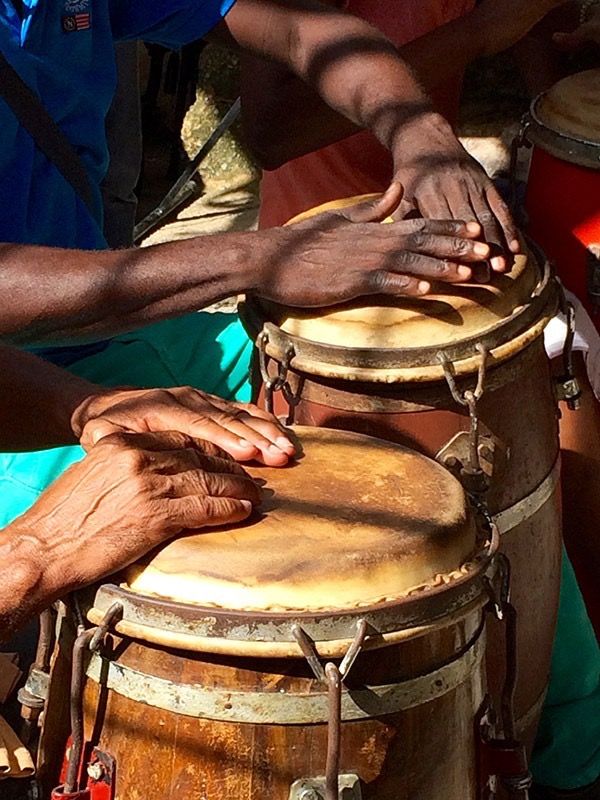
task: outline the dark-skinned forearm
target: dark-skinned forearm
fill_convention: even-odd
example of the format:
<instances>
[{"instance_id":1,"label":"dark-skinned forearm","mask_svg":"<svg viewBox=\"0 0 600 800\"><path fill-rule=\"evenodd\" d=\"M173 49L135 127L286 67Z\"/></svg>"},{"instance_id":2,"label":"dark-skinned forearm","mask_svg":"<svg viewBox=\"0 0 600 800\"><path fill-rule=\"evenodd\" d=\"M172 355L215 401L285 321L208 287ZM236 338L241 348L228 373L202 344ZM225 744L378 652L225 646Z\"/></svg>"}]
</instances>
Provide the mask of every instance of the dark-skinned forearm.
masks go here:
<instances>
[{"instance_id":1,"label":"dark-skinned forearm","mask_svg":"<svg viewBox=\"0 0 600 800\"><path fill-rule=\"evenodd\" d=\"M242 65L242 99L245 134L251 148L260 164L267 169L275 169L287 161L333 143L362 129L326 104L313 89L280 66L252 56L245 56ZM412 68L423 86L430 93L456 76L461 75L467 65L480 54L483 47L480 37L473 33L472 15L466 15L431 32L399 49L399 53Z\"/></svg>"},{"instance_id":2,"label":"dark-skinned forearm","mask_svg":"<svg viewBox=\"0 0 600 800\"><path fill-rule=\"evenodd\" d=\"M266 3L262 0L246 0L235 5L224 22L237 43L245 50L263 56L287 67L299 78L316 89L327 104L358 126L371 129L385 146L392 147L401 128L424 115L433 114L431 104L409 65L401 58L393 44L377 30L364 21L333 8L307 2Z\"/></svg>"},{"instance_id":3,"label":"dark-skinned forearm","mask_svg":"<svg viewBox=\"0 0 600 800\"><path fill-rule=\"evenodd\" d=\"M93 384L21 350L0 345L0 418L2 422L0 429L0 450L11 452L46 448L75 442L76 438L73 431L72 416L86 399L104 390Z\"/></svg>"},{"instance_id":4,"label":"dark-skinned forearm","mask_svg":"<svg viewBox=\"0 0 600 800\"><path fill-rule=\"evenodd\" d=\"M0 336L5 343L36 345L51 345L98 339L207 306L223 298L255 288L265 242L260 234L239 233L203 237L137 249L112 251L82 251L32 246L0 245L0 283L3 295L12 299L0 312Z\"/></svg>"},{"instance_id":5,"label":"dark-skinned forearm","mask_svg":"<svg viewBox=\"0 0 600 800\"><path fill-rule=\"evenodd\" d=\"M36 538L28 533L20 530L15 524L0 531L0 642L6 640L24 623L56 599L56 592L52 592L44 577L41 564L43 556Z\"/></svg>"}]
</instances>

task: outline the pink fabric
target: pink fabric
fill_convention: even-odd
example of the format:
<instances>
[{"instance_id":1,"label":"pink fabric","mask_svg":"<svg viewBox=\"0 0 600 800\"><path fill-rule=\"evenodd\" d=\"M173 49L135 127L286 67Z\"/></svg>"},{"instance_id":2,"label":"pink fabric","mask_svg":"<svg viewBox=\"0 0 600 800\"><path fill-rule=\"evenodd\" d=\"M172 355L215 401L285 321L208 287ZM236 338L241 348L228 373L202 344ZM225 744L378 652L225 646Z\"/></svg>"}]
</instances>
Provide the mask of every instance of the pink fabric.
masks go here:
<instances>
[{"instance_id":1,"label":"pink fabric","mask_svg":"<svg viewBox=\"0 0 600 800\"><path fill-rule=\"evenodd\" d=\"M260 228L281 225L297 214L328 201L359 194L383 191L388 185L392 170L392 162L388 151L382 147L372 134L365 132L350 137L340 142L289 162L277 170L264 172L261 188ZM350 0L346 5L348 10L373 24L397 45L402 45L429 32L439 26L463 15L473 7L475 0ZM444 86L437 92L438 106L452 118L456 113L461 81L457 79L451 86Z\"/></svg>"}]
</instances>

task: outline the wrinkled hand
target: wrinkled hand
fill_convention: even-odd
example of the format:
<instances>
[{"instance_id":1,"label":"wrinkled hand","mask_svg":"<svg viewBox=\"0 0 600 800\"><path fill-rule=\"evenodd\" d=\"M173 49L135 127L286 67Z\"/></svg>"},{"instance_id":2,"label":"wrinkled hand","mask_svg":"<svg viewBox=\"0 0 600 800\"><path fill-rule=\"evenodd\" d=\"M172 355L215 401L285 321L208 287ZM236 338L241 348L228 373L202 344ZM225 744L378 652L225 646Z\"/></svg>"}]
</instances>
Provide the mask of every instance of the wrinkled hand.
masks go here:
<instances>
[{"instance_id":1,"label":"wrinkled hand","mask_svg":"<svg viewBox=\"0 0 600 800\"><path fill-rule=\"evenodd\" d=\"M260 489L241 467L216 448L178 433L165 432L156 434L114 434L102 439L82 461L70 467L18 521L19 529L31 531L38 543L34 550L40 557L46 596L51 597L95 581L129 564L182 530L237 523L246 518L260 501Z\"/></svg>"},{"instance_id":2,"label":"wrinkled hand","mask_svg":"<svg viewBox=\"0 0 600 800\"><path fill-rule=\"evenodd\" d=\"M600 7L595 6L586 21L577 27L574 31L569 33L563 32L558 32L553 35L553 40L560 49L567 51L573 51L590 44L600 45Z\"/></svg>"},{"instance_id":3,"label":"wrinkled hand","mask_svg":"<svg viewBox=\"0 0 600 800\"><path fill-rule=\"evenodd\" d=\"M517 230L506 205L480 165L470 157L456 138L447 122L441 117L431 114L415 120L405 127L394 150L395 179L403 183L405 194L397 215L402 218L417 213L429 219L450 219L479 222L483 231L483 239L491 246L490 263L493 270L502 271L508 267L508 254L519 252L520 246Z\"/></svg>"},{"instance_id":4,"label":"wrinkled hand","mask_svg":"<svg viewBox=\"0 0 600 800\"><path fill-rule=\"evenodd\" d=\"M483 0L470 12L469 19L473 31L473 35L478 37L482 45L481 56L491 56L511 47L521 39L539 22L554 9L564 4L566 0Z\"/></svg>"},{"instance_id":5,"label":"wrinkled hand","mask_svg":"<svg viewBox=\"0 0 600 800\"><path fill-rule=\"evenodd\" d=\"M452 220L405 220L383 225L378 223L395 212L402 198L402 186L394 182L381 198L344 209L322 213L302 222L257 233L266 241L259 282L255 290L258 295L279 303L300 307L315 307L331 305L366 295L377 294L415 296L426 294L436 282L463 282L472 278L472 265L485 262L489 255L489 247L475 240L481 232L479 224Z\"/></svg>"},{"instance_id":6,"label":"wrinkled hand","mask_svg":"<svg viewBox=\"0 0 600 800\"><path fill-rule=\"evenodd\" d=\"M75 412L72 418L73 429L84 447L88 449L106 435L119 432L178 431L191 437L213 443L239 461L258 460L270 466L283 466L294 453L294 447L275 417L253 405L230 402L191 387L179 387L170 389L112 389L97 394L85 400Z\"/></svg>"}]
</instances>

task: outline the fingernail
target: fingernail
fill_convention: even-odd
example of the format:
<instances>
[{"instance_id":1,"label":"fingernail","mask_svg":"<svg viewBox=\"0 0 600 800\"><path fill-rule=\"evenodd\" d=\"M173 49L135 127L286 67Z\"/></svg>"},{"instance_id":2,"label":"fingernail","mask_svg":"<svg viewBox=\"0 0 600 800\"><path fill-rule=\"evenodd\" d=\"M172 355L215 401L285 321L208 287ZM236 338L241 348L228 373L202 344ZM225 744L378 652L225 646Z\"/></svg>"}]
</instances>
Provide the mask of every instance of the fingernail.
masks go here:
<instances>
[{"instance_id":1,"label":"fingernail","mask_svg":"<svg viewBox=\"0 0 600 800\"><path fill-rule=\"evenodd\" d=\"M483 243L476 243L473 247L474 254L486 257L489 255L489 246Z\"/></svg>"},{"instance_id":2,"label":"fingernail","mask_svg":"<svg viewBox=\"0 0 600 800\"><path fill-rule=\"evenodd\" d=\"M419 281L417 287L417 289L418 293L422 294L426 294L430 289L430 283L426 281Z\"/></svg>"},{"instance_id":3,"label":"fingernail","mask_svg":"<svg viewBox=\"0 0 600 800\"><path fill-rule=\"evenodd\" d=\"M275 441L275 443L279 448L290 451L294 451L295 449L293 443L284 437L278 437Z\"/></svg>"},{"instance_id":4,"label":"fingernail","mask_svg":"<svg viewBox=\"0 0 600 800\"><path fill-rule=\"evenodd\" d=\"M495 257L490 260L490 264L493 270L498 271L504 271L506 263L504 258L500 257Z\"/></svg>"},{"instance_id":5,"label":"fingernail","mask_svg":"<svg viewBox=\"0 0 600 800\"><path fill-rule=\"evenodd\" d=\"M251 513L253 509L253 503L247 500L240 500L241 504L248 513Z\"/></svg>"},{"instance_id":6,"label":"fingernail","mask_svg":"<svg viewBox=\"0 0 600 800\"><path fill-rule=\"evenodd\" d=\"M471 233L475 234L479 233L481 229L479 223L473 221L466 223L466 230Z\"/></svg>"},{"instance_id":7,"label":"fingernail","mask_svg":"<svg viewBox=\"0 0 600 800\"><path fill-rule=\"evenodd\" d=\"M469 279L472 275L472 271L470 268L463 266L459 266L457 269L457 276L464 280Z\"/></svg>"},{"instance_id":8,"label":"fingernail","mask_svg":"<svg viewBox=\"0 0 600 800\"><path fill-rule=\"evenodd\" d=\"M238 441L239 446L246 449L256 449L254 445L250 442L249 441L242 438L241 437Z\"/></svg>"},{"instance_id":9,"label":"fingernail","mask_svg":"<svg viewBox=\"0 0 600 800\"><path fill-rule=\"evenodd\" d=\"M514 239L509 243L509 247L511 251L511 252L516 253L520 252L521 248L520 242L518 239Z\"/></svg>"}]
</instances>

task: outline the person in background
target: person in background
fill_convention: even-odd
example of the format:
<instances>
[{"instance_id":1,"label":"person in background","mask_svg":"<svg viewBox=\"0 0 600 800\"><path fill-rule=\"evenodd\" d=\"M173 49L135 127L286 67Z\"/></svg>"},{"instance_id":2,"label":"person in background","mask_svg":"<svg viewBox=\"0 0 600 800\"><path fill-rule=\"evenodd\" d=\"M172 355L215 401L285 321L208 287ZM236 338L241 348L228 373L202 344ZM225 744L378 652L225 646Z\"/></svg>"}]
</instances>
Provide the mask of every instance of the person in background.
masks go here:
<instances>
[{"instance_id":1,"label":"person in background","mask_svg":"<svg viewBox=\"0 0 600 800\"><path fill-rule=\"evenodd\" d=\"M106 136L109 159L107 171L101 185L104 215L103 231L108 247L115 249L132 247L138 202L135 190L139 181L142 163L142 131L139 86L138 42L122 42L115 45L115 56L117 72L116 92L106 117Z\"/></svg>"},{"instance_id":2,"label":"person in background","mask_svg":"<svg viewBox=\"0 0 600 800\"><path fill-rule=\"evenodd\" d=\"M334 199L386 190L393 169L388 155L371 134L357 130L325 108L315 95L284 68L248 56L242 68L242 104L246 139L264 169L261 185L260 227L279 226L299 213ZM569 560L565 555L559 615L550 687L532 763L535 782L530 796L535 800L600 800L600 650ZM474 58L499 52L517 43L548 14L563 14L563 0L484 0L476 6L471 0L407 2L398 7L366 0L347 0L343 7L380 28L396 44L434 100L435 106L453 120L456 114L464 69ZM583 29L556 39L566 47L595 33L594 15ZM417 210L434 216L454 206L446 196ZM404 211L415 211L415 205L407 204Z\"/></svg>"}]
</instances>

